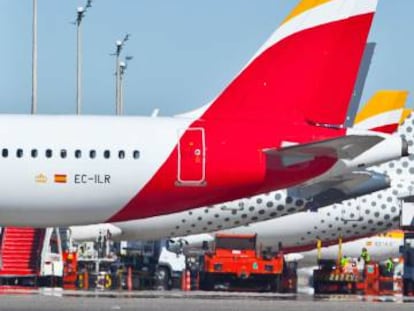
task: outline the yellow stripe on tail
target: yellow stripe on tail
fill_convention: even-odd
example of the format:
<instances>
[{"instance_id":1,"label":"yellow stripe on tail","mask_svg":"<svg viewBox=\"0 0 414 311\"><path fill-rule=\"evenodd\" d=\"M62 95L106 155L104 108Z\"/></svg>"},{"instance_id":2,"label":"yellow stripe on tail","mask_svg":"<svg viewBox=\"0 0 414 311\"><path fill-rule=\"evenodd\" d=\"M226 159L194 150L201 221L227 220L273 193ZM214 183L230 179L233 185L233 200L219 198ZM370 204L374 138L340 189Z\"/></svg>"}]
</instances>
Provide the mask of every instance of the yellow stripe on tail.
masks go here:
<instances>
[{"instance_id":1,"label":"yellow stripe on tail","mask_svg":"<svg viewBox=\"0 0 414 311\"><path fill-rule=\"evenodd\" d=\"M287 22L297 16L320 5L324 4L328 2L330 2L333 0L302 0L293 10L284 21L282 24L286 23Z\"/></svg>"},{"instance_id":2,"label":"yellow stripe on tail","mask_svg":"<svg viewBox=\"0 0 414 311\"><path fill-rule=\"evenodd\" d=\"M408 97L408 91L396 90L381 90L374 94L374 95L367 103L357 115L355 120L355 124L356 124L380 114L387 112L404 108ZM406 118L409 114L405 115L405 110L401 119L405 121L404 114Z\"/></svg>"},{"instance_id":3,"label":"yellow stripe on tail","mask_svg":"<svg viewBox=\"0 0 414 311\"><path fill-rule=\"evenodd\" d=\"M411 109L407 109L406 107L403 112L399 123L400 125L403 124L406 119L410 116L413 110Z\"/></svg>"}]
</instances>

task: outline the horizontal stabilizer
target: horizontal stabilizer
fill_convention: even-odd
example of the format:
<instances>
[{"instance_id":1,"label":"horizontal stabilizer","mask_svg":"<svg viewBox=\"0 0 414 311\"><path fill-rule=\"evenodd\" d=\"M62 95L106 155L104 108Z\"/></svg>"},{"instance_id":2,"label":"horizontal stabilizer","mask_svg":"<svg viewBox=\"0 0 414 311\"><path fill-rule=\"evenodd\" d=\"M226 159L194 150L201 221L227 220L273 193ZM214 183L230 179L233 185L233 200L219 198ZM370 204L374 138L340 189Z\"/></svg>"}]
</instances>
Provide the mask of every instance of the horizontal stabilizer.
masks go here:
<instances>
[{"instance_id":1,"label":"horizontal stabilizer","mask_svg":"<svg viewBox=\"0 0 414 311\"><path fill-rule=\"evenodd\" d=\"M268 149L264 150L267 156L280 158L282 164L286 167L302 163L311 161L317 158L326 157L345 160L351 160L355 158L383 140L384 138L379 136L365 135L350 135L342 137L323 141L315 143L304 144L286 147L281 149Z\"/></svg>"},{"instance_id":2,"label":"horizontal stabilizer","mask_svg":"<svg viewBox=\"0 0 414 311\"><path fill-rule=\"evenodd\" d=\"M296 187L288 190L292 196L305 199L312 199L312 208L318 208L341 202L341 201L354 198L377 191L385 189L390 186L390 178L385 175L369 171L357 171L341 176L336 176L320 182L305 186Z\"/></svg>"}]
</instances>

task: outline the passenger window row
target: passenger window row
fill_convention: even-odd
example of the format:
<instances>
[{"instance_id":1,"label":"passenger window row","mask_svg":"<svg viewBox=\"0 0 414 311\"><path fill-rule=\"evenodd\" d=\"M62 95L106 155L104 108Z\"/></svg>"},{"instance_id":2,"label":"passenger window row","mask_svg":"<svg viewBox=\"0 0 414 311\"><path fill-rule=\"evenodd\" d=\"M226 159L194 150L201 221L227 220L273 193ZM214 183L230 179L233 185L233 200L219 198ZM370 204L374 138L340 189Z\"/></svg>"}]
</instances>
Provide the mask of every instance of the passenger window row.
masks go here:
<instances>
[{"instance_id":1,"label":"passenger window row","mask_svg":"<svg viewBox=\"0 0 414 311\"><path fill-rule=\"evenodd\" d=\"M126 159L130 154L132 159L139 159L141 153L137 150L133 150L131 153L121 150L115 151L105 150L101 153L95 150L84 151L79 149L73 151L74 158L79 159L85 157L91 159L95 159L101 155L105 159L110 159L112 155L112 157L120 159ZM44 156L49 159L54 157L54 155L63 159L66 159L70 154L65 148L55 152L51 149L46 149L44 152ZM43 154L37 149L31 149L29 153L31 158L37 158ZM3 158L8 158L11 153L10 149L4 148L0 151ZM17 158L23 158L24 154L24 149L17 149L15 154Z\"/></svg>"}]
</instances>

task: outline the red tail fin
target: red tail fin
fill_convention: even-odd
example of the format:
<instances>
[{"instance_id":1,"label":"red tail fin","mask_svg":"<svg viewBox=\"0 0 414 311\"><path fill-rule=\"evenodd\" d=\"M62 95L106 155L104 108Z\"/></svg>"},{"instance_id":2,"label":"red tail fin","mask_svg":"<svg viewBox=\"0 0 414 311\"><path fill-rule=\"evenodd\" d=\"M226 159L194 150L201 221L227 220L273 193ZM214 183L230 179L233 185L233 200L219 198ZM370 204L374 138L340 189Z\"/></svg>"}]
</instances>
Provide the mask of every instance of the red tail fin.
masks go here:
<instances>
[{"instance_id":1,"label":"red tail fin","mask_svg":"<svg viewBox=\"0 0 414 311\"><path fill-rule=\"evenodd\" d=\"M208 108L203 115L203 119L231 118L248 119L290 120L342 125L345 121L347 109L350 101L358 70L378 0L303 0L286 20L275 32L237 77Z\"/></svg>"}]
</instances>

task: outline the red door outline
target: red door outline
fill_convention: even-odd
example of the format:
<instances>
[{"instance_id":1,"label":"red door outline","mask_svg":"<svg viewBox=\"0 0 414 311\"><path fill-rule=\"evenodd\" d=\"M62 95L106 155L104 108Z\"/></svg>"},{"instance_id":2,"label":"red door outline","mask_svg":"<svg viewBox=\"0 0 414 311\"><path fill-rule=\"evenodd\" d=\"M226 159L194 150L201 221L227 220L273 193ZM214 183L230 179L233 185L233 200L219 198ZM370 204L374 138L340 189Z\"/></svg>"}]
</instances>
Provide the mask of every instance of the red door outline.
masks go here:
<instances>
[{"instance_id":1,"label":"red door outline","mask_svg":"<svg viewBox=\"0 0 414 311\"><path fill-rule=\"evenodd\" d=\"M179 131L179 136L181 136L178 143L178 163L177 180L180 185L204 185L205 181L205 135L204 128L190 128L188 129Z\"/></svg>"}]
</instances>

